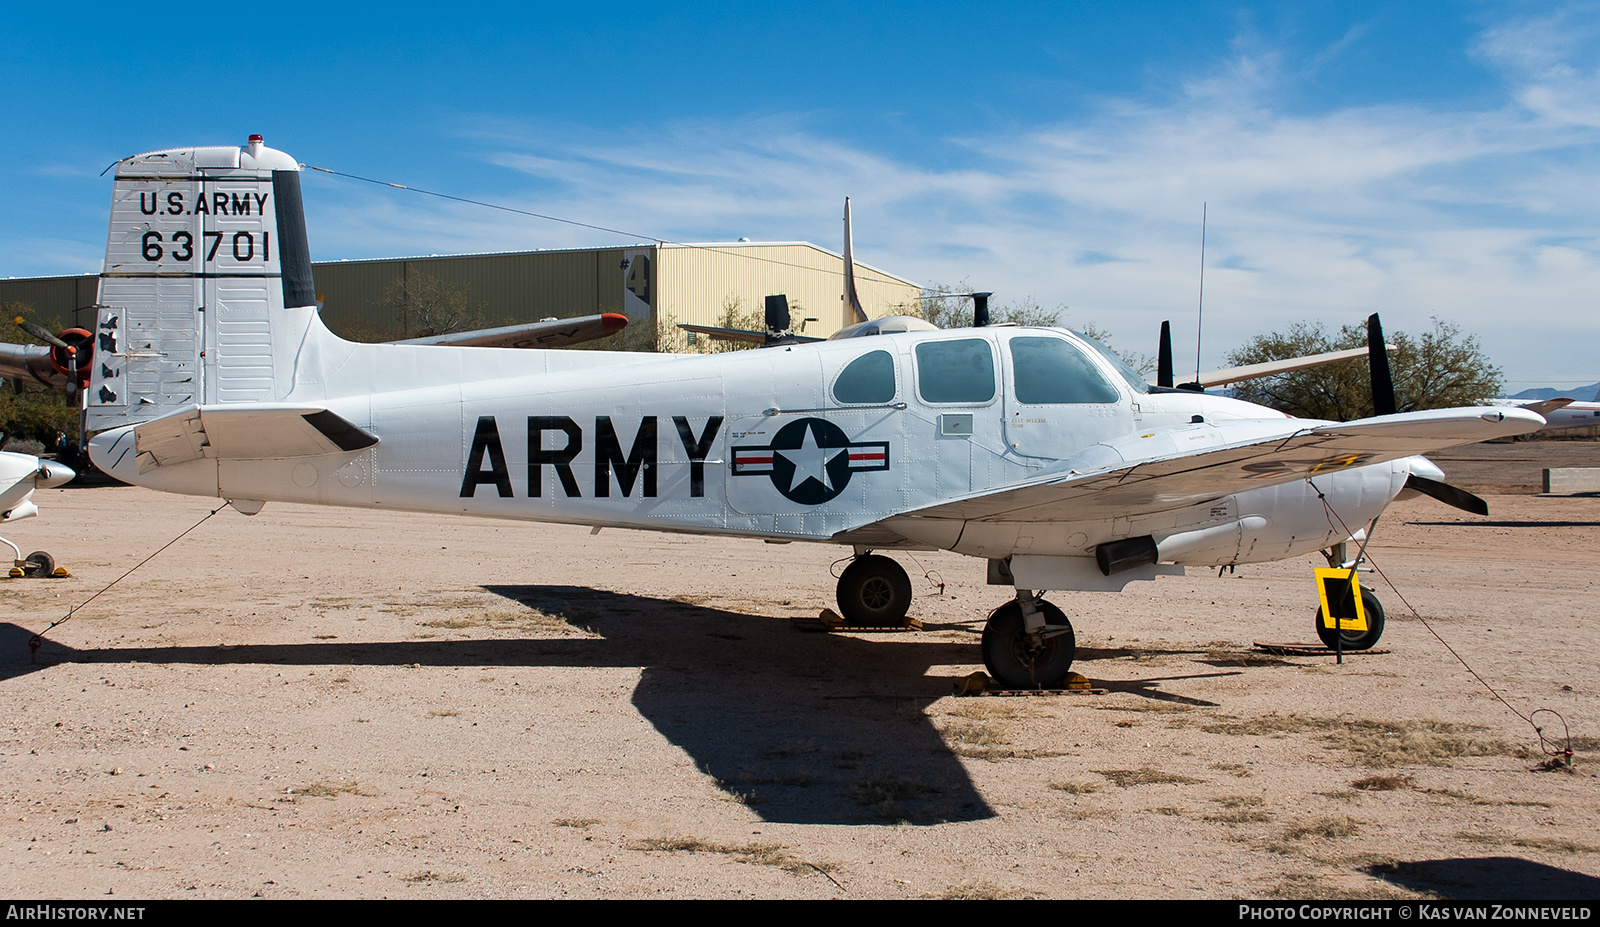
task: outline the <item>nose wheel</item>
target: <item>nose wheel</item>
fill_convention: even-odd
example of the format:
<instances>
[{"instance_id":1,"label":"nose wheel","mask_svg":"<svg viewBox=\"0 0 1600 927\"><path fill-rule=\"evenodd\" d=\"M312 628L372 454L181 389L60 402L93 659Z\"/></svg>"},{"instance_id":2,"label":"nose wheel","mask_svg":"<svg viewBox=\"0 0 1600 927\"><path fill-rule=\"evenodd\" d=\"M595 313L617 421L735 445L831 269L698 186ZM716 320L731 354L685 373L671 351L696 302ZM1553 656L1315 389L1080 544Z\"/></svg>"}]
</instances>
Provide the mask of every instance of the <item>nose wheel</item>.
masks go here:
<instances>
[{"instance_id":1,"label":"nose wheel","mask_svg":"<svg viewBox=\"0 0 1600 927\"><path fill-rule=\"evenodd\" d=\"M1034 599L1031 603L1042 619L1042 625L1032 633L1028 630L1022 602L1014 601L1002 606L990 615L983 631L981 649L988 672L1002 687L1014 689L1058 688L1064 685L1075 656L1075 633L1064 613L1054 605L1041 599Z\"/></svg>"},{"instance_id":2,"label":"nose wheel","mask_svg":"<svg viewBox=\"0 0 1600 927\"><path fill-rule=\"evenodd\" d=\"M836 593L841 615L848 625L860 627L898 627L903 623L912 599L912 584L905 570L893 559L879 555L867 554L854 558L839 577Z\"/></svg>"},{"instance_id":3,"label":"nose wheel","mask_svg":"<svg viewBox=\"0 0 1600 927\"><path fill-rule=\"evenodd\" d=\"M1377 644L1385 629L1385 612L1378 597L1370 590L1361 587L1362 612L1368 629L1364 631L1327 628L1323 610L1319 606L1316 617L1316 627L1319 638L1327 648L1351 651L1370 649ZM1344 604L1350 604L1347 592L1344 598Z\"/></svg>"}]
</instances>

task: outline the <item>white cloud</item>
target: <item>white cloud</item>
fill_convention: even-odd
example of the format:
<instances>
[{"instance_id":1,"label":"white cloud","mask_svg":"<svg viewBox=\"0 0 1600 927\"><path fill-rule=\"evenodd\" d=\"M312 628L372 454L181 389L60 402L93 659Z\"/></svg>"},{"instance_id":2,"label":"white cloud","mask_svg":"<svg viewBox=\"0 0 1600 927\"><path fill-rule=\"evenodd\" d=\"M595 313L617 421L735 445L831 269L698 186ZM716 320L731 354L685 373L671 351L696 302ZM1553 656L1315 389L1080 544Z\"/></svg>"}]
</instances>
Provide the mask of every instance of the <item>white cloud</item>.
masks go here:
<instances>
[{"instance_id":1,"label":"white cloud","mask_svg":"<svg viewBox=\"0 0 1600 927\"><path fill-rule=\"evenodd\" d=\"M1046 305L1068 304L1068 321L1092 321L1127 347L1150 351L1161 318L1192 332L1198 284L1201 203L1208 203L1206 367L1253 334L1306 318L1337 326L1382 310L1388 328L1420 332L1437 315L1479 335L1515 385L1600 378L1590 345L1600 342L1600 248L1591 219L1600 203L1589 169L1600 137L1600 76L1593 29L1577 8L1490 28L1475 50L1509 82L1504 105L1485 109L1412 106L1354 107L1315 114L1291 112L1274 103L1283 57L1256 41L1242 42L1219 73L1195 77L1167 102L1109 98L1083 119L978 138L949 138L935 157L882 151L872 140L820 132L802 115L695 121L615 131L484 119L460 134L483 162L525 179L483 199L635 234L620 236L391 192L319 185L312 240L319 257L612 245L651 236L680 241L804 238L837 249L842 196L854 196L860 258L925 283L968 280L1005 302L1031 297ZM958 169L931 167L939 158L968 165Z\"/></svg>"}]
</instances>

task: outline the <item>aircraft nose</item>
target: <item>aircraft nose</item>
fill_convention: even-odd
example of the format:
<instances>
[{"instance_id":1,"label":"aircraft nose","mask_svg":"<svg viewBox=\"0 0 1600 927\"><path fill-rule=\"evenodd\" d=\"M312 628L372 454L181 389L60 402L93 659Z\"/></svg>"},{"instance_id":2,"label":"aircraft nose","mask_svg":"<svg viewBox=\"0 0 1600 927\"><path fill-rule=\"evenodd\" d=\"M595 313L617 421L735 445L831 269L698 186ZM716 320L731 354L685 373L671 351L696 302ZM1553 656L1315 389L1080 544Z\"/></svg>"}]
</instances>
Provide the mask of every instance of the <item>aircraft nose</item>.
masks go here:
<instances>
[{"instance_id":1,"label":"aircraft nose","mask_svg":"<svg viewBox=\"0 0 1600 927\"><path fill-rule=\"evenodd\" d=\"M77 475L73 469L59 462L40 459L35 484L37 488L51 488L59 486L71 481Z\"/></svg>"}]
</instances>

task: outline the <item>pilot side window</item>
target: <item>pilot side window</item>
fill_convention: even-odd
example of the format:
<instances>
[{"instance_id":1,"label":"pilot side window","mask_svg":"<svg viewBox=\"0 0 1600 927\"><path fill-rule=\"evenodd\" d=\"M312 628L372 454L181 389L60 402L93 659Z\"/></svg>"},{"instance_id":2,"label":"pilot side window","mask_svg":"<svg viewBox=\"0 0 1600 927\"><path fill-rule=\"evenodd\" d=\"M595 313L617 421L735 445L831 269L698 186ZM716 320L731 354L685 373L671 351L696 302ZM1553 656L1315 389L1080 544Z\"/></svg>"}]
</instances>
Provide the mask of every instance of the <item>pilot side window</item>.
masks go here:
<instances>
[{"instance_id":1,"label":"pilot side window","mask_svg":"<svg viewBox=\"0 0 1600 927\"><path fill-rule=\"evenodd\" d=\"M835 382L833 389L834 398L840 403L886 403L892 400L896 393L895 371L893 358L887 351L877 350L859 357L846 366Z\"/></svg>"},{"instance_id":2,"label":"pilot side window","mask_svg":"<svg viewBox=\"0 0 1600 927\"><path fill-rule=\"evenodd\" d=\"M1084 352L1063 339L1044 337L1017 337L1010 340L1016 396L1019 402L1027 404L1087 403L1116 403L1119 397L1118 393Z\"/></svg>"},{"instance_id":3,"label":"pilot side window","mask_svg":"<svg viewBox=\"0 0 1600 927\"><path fill-rule=\"evenodd\" d=\"M923 400L930 403L977 403L993 400L995 393L995 377L993 353L989 342L983 338L925 342L917 345L918 391Z\"/></svg>"}]
</instances>

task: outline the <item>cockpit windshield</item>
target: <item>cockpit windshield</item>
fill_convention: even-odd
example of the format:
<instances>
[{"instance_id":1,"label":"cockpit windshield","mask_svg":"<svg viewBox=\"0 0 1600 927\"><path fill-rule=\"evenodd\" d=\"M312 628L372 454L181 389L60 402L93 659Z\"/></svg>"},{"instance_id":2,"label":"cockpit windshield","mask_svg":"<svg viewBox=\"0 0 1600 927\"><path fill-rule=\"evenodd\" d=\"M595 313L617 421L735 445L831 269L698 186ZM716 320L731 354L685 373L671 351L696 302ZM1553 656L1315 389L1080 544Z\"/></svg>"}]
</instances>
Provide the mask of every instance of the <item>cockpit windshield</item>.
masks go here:
<instances>
[{"instance_id":1,"label":"cockpit windshield","mask_svg":"<svg viewBox=\"0 0 1600 927\"><path fill-rule=\"evenodd\" d=\"M1152 388L1145 378L1124 361L1110 348L1096 339L1072 329L1074 334L1100 353L1117 371L1124 379L1135 394L1145 394L1151 392Z\"/></svg>"}]
</instances>

